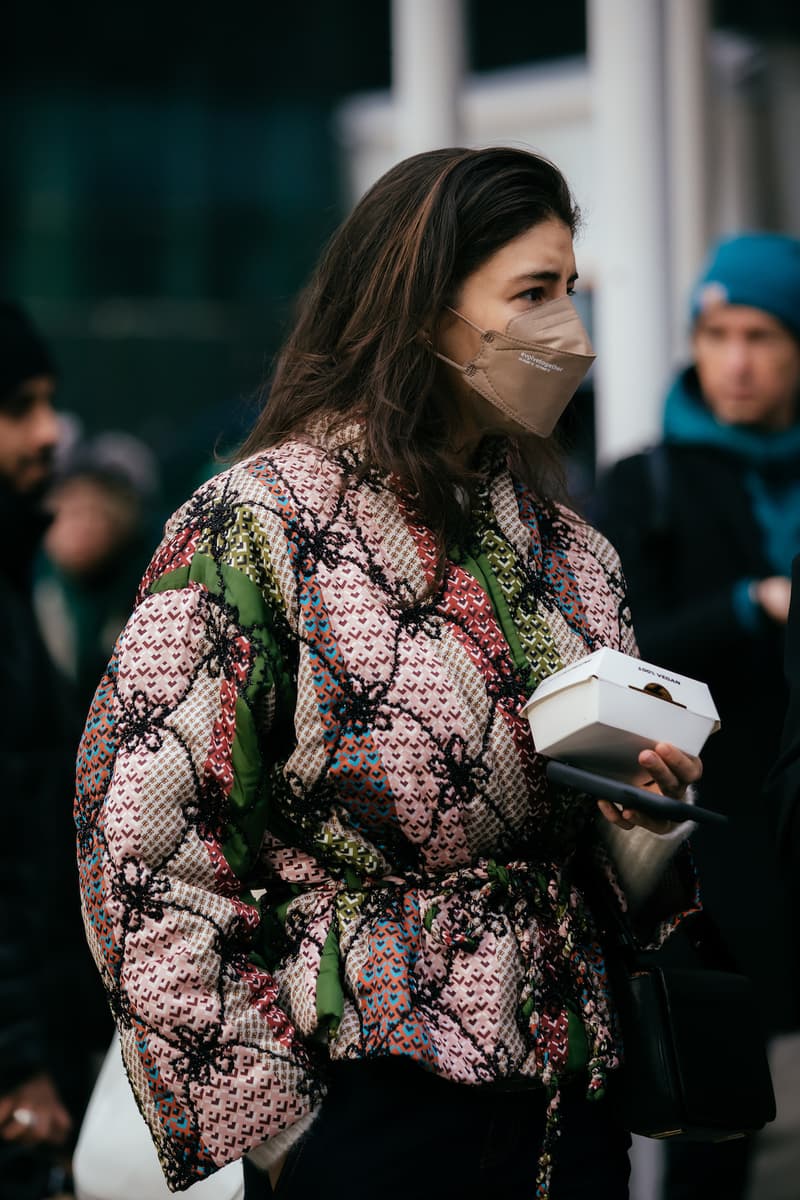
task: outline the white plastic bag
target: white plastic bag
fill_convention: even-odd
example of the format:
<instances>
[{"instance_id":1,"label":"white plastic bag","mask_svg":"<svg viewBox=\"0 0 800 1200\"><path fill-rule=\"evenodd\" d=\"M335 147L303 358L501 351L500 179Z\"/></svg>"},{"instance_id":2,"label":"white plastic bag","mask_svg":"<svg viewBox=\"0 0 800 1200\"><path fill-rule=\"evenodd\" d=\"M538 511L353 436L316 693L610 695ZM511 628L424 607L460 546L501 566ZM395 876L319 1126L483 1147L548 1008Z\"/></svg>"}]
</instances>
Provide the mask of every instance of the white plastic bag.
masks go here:
<instances>
[{"instance_id":1,"label":"white plastic bag","mask_svg":"<svg viewBox=\"0 0 800 1200\"><path fill-rule=\"evenodd\" d=\"M173 1193L167 1188L148 1129L137 1107L123 1065L118 1035L115 1034L98 1077L84 1117L73 1159L73 1172L76 1197L80 1200L172 1200ZM242 1200L244 1189L241 1164L233 1163L180 1194L200 1200Z\"/></svg>"}]
</instances>

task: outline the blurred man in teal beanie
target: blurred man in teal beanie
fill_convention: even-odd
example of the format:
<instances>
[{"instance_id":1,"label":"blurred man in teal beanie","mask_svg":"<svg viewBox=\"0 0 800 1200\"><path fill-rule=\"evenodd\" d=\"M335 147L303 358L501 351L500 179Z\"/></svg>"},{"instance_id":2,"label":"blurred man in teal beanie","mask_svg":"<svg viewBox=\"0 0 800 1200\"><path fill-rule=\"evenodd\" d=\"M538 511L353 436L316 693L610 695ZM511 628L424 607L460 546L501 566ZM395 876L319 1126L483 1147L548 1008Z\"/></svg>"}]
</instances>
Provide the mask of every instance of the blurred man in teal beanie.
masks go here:
<instances>
[{"instance_id":1,"label":"blurred man in teal beanie","mask_svg":"<svg viewBox=\"0 0 800 1200\"><path fill-rule=\"evenodd\" d=\"M786 235L767 233L753 233L724 239L714 248L695 287L691 301L691 316L694 324L704 312L721 305L756 308L773 316L800 341L800 240Z\"/></svg>"},{"instance_id":2,"label":"blurred man in teal beanie","mask_svg":"<svg viewBox=\"0 0 800 1200\"><path fill-rule=\"evenodd\" d=\"M692 363L675 380L666 399L662 442L650 451L616 463L598 488L598 522L621 553L642 657L708 682L723 724L705 750L701 801L728 814L730 823L724 833L698 831L693 840L705 905L720 925L742 970L753 978L763 999L762 1021L770 1034L778 1107L777 1121L757 1138L726 1144L668 1145L664 1200L706 1199L710 1195L766 1200L795 1196L800 1165L800 939L791 929L797 916L778 879L760 789L775 758L787 699L782 670L783 643L791 593L791 564L800 547L800 240L772 233L749 233L719 241L710 254L690 298Z\"/></svg>"}]
</instances>

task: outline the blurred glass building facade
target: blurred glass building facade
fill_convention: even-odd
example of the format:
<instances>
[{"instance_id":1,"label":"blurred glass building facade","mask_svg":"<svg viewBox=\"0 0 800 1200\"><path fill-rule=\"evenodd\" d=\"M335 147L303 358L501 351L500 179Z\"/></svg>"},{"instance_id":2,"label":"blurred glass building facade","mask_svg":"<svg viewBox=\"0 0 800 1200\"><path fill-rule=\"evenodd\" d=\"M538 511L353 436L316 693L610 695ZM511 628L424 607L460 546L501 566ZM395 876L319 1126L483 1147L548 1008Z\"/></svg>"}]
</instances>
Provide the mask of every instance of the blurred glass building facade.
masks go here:
<instances>
[{"instance_id":1,"label":"blurred glass building facade","mask_svg":"<svg viewBox=\"0 0 800 1200\"><path fill-rule=\"evenodd\" d=\"M53 342L62 368L61 401L92 429L122 427L144 435L164 458L177 500L210 454L219 434L231 444L252 415L253 392L264 377L298 289L348 201L331 115L348 94L388 87L390 80L390 0L308 0L301 6L237 3L227 6L140 3L37 7L8 0L0 49L0 293L29 307ZM563 0L551 9L517 0L472 0L467 5L469 68L476 72L583 54L587 44L584 0ZM714 21L758 38L800 38L800 8L794 3L719 0Z\"/></svg>"}]
</instances>

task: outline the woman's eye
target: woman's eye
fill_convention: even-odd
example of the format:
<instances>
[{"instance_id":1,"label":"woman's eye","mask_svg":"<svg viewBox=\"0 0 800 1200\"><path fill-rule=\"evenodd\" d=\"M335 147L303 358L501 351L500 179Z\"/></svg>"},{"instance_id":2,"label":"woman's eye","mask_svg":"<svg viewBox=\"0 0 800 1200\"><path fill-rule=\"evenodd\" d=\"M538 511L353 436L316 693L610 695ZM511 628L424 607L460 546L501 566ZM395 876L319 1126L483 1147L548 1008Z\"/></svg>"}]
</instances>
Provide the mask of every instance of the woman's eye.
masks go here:
<instances>
[{"instance_id":1,"label":"woman's eye","mask_svg":"<svg viewBox=\"0 0 800 1200\"><path fill-rule=\"evenodd\" d=\"M576 292L574 285L569 285L567 288L567 296L570 297L575 296Z\"/></svg>"},{"instance_id":2,"label":"woman's eye","mask_svg":"<svg viewBox=\"0 0 800 1200\"><path fill-rule=\"evenodd\" d=\"M519 295L519 298L526 299L535 302L544 299L544 288L540 287L536 287L527 289Z\"/></svg>"}]
</instances>

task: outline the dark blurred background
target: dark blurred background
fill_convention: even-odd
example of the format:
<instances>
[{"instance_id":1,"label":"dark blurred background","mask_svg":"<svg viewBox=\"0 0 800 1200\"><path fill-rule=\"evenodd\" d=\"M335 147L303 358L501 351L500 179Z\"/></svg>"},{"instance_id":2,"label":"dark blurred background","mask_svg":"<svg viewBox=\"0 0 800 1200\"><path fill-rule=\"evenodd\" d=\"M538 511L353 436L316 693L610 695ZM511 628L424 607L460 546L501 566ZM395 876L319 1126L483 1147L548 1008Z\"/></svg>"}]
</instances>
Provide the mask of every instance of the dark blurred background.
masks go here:
<instances>
[{"instance_id":1,"label":"dark blurred background","mask_svg":"<svg viewBox=\"0 0 800 1200\"><path fill-rule=\"evenodd\" d=\"M149 440L167 467L167 505L180 500L207 463L216 440L231 446L253 415L254 394L286 325L293 300L326 238L348 205L332 115L345 96L390 85L390 0L307 0L299 6L273 3L193 6L142 0L134 6L87 0L78 5L35 5L12 0L4 6L0 47L0 156L0 293L27 306L53 342L62 371L60 404L79 415L89 432L110 426L134 431ZM519 0L471 0L467 10L470 71L478 72L585 53L586 25L584 0L539 6ZM800 5L794 0L716 0L713 24L759 38L800 40Z\"/></svg>"}]
</instances>

